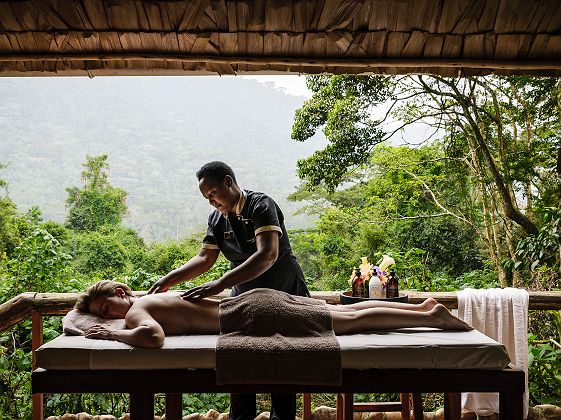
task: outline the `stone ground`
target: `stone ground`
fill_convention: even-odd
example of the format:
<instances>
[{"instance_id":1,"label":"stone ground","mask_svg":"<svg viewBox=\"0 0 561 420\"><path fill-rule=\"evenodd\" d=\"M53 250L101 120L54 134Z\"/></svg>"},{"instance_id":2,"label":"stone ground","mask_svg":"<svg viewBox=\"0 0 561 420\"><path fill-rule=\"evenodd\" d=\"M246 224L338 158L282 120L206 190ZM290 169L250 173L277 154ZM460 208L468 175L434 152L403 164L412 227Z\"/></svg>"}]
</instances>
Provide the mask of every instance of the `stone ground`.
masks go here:
<instances>
[{"instance_id":1,"label":"stone ground","mask_svg":"<svg viewBox=\"0 0 561 420\"><path fill-rule=\"evenodd\" d=\"M527 420L561 420L561 408L553 405L538 405L529 409L529 414ZM76 414L66 414L62 416L50 416L45 420L130 420L129 414L126 414L121 417L117 417L110 415L100 415L93 416L86 413L80 413ZM355 413L353 420L401 420L401 413L393 412L395 413ZM228 413L220 413L215 410L210 410L205 414L191 414L183 417L183 420L228 420ZM312 420L336 420L336 408L322 406L315 409L312 415ZM497 413L491 416L479 417L474 413L470 412L462 412L462 420L498 420ZM441 409L435 412L424 413L424 420L444 420L444 410ZM269 420L269 414L267 411L257 416L255 420ZM165 420L165 416L155 416L153 420Z\"/></svg>"}]
</instances>

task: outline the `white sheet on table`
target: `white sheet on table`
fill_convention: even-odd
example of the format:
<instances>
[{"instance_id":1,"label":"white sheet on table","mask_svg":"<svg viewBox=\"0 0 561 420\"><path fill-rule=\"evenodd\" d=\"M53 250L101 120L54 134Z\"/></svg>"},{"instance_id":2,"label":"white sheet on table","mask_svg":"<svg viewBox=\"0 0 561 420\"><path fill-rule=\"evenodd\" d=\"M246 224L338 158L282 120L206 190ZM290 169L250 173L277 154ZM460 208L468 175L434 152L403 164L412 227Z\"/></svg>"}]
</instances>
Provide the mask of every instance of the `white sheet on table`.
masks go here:
<instances>
[{"instance_id":1,"label":"white sheet on table","mask_svg":"<svg viewBox=\"0 0 561 420\"><path fill-rule=\"evenodd\" d=\"M448 368L452 369L467 368L494 369L507 367L509 361L505 347L475 330L465 332L440 330L421 328L338 336L342 354L342 367L352 369L387 368ZM68 370L77 369L160 369L191 368L206 369L215 367L216 335L167 336L161 349L147 349L137 348L115 341L86 339L82 336L67 336L63 335L42 346L36 352L37 367Z\"/></svg>"}]
</instances>

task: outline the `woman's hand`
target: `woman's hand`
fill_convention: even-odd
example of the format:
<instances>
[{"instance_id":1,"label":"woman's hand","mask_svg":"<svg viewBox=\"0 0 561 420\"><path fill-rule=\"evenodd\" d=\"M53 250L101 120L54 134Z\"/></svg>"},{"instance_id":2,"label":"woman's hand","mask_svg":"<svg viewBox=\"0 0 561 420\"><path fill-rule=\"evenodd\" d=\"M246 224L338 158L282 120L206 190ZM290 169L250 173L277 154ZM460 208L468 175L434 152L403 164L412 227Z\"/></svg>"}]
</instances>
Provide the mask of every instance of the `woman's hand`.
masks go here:
<instances>
[{"instance_id":1,"label":"woman's hand","mask_svg":"<svg viewBox=\"0 0 561 420\"><path fill-rule=\"evenodd\" d=\"M213 280L205 283L199 286L193 288L181 294L181 297L185 300L196 301L209 296L216 295L223 291L225 288L222 284L220 280Z\"/></svg>"},{"instance_id":2,"label":"woman's hand","mask_svg":"<svg viewBox=\"0 0 561 420\"><path fill-rule=\"evenodd\" d=\"M148 294L159 293L167 292L168 290L172 285L170 281L164 277L162 277L152 285L153 286L149 289Z\"/></svg>"},{"instance_id":3,"label":"woman's hand","mask_svg":"<svg viewBox=\"0 0 561 420\"><path fill-rule=\"evenodd\" d=\"M84 334L85 338L98 339L102 339L109 340L113 339L113 336L116 331L115 329L110 329L105 326L101 325L94 325L87 330Z\"/></svg>"}]
</instances>

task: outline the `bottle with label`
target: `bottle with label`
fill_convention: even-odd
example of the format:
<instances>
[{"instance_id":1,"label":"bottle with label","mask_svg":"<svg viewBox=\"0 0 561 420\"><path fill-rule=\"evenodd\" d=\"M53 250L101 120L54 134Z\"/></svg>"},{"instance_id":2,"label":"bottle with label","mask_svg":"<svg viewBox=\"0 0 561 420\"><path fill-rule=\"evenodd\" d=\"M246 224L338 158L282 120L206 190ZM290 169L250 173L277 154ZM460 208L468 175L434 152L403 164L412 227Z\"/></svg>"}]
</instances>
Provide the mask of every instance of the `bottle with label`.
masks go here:
<instances>
[{"instance_id":1,"label":"bottle with label","mask_svg":"<svg viewBox=\"0 0 561 420\"><path fill-rule=\"evenodd\" d=\"M355 275L352 284L352 296L355 297L359 297L363 298L365 293L364 284L364 280L362 276L359 268L358 267L355 271Z\"/></svg>"},{"instance_id":2,"label":"bottle with label","mask_svg":"<svg viewBox=\"0 0 561 420\"><path fill-rule=\"evenodd\" d=\"M399 296L399 292L398 279L395 273L395 270L391 270L389 275L387 284L386 289L386 298L390 299L391 298L396 298Z\"/></svg>"},{"instance_id":3,"label":"bottle with label","mask_svg":"<svg viewBox=\"0 0 561 420\"><path fill-rule=\"evenodd\" d=\"M379 299L387 297L386 296L386 295L383 288L383 284L380 280L378 276L375 274L370 278L369 283L369 298Z\"/></svg>"}]
</instances>

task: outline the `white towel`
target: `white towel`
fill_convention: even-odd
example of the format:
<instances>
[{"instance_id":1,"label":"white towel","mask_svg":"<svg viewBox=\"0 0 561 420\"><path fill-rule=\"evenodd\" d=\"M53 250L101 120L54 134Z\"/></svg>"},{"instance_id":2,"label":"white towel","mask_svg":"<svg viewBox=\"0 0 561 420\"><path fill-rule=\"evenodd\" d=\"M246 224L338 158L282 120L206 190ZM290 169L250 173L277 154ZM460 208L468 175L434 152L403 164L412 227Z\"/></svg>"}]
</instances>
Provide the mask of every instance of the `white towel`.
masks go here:
<instances>
[{"instance_id":1,"label":"white towel","mask_svg":"<svg viewBox=\"0 0 561 420\"><path fill-rule=\"evenodd\" d=\"M526 390L524 396L524 418L528 416L528 302L529 298L527 290L514 288L496 289L467 289L458 291L458 317L469 323L474 328L505 346L513 364L524 371L526 375ZM499 404L498 393L462 393L462 408L469 410L484 416L499 412Z\"/></svg>"}]
</instances>

